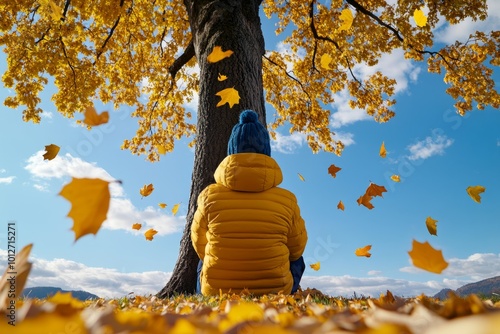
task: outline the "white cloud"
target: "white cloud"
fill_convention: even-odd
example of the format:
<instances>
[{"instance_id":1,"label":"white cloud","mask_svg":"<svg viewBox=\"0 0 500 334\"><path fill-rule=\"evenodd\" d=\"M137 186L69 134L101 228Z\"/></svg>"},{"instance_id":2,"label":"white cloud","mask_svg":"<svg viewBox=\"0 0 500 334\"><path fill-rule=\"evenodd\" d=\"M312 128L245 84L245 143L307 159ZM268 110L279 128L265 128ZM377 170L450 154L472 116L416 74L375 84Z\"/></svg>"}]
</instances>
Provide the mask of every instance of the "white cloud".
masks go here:
<instances>
[{"instance_id":1,"label":"white cloud","mask_svg":"<svg viewBox=\"0 0 500 334\"><path fill-rule=\"evenodd\" d=\"M407 158L410 160L426 159L431 157L435 155L443 155L446 148L447 148L453 144L453 140L448 138L444 135L437 135L433 137L429 136L423 140L415 143L407 147L410 152L410 156Z\"/></svg>"},{"instance_id":2,"label":"white cloud","mask_svg":"<svg viewBox=\"0 0 500 334\"><path fill-rule=\"evenodd\" d=\"M468 280L477 281L496 276L500 273L500 254L486 253L477 253L471 255L465 259L454 258L448 259L449 266L443 271L443 275L454 277L466 277ZM422 273L422 270L412 266L400 268L400 271L410 273Z\"/></svg>"},{"instance_id":3,"label":"white cloud","mask_svg":"<svg viewBox=\"0 0 500 334\"><path fill-rule=\"evenodd\" d=\"M368 273L368 275L373 276L379 276L383 273L381 271L375 270L370 270Z\"/></svg>"},{"instance_id":4,"label":"white cloud","mask_svg":"<svg viewBox=\"0 0 500 334\"><path fill-rule=\"evenodd\" d=\"M42 118L51 119L53 118L53 113L49 111L45 111L45 110L40 114Z\"/></svg>"},{"instance_id":5,"label":"white cloud","mask_svg":"<svg viewBox=\"0 0 500 334\"><path fill-rule=\"evenodd\" d=\"M470 37L468 36L478 30L487 32L490 31L496 31L500 30L500 2L497 0L487 0L488 9L487 12L488 16L485 21L474 21L469 18L455 25L451 25L447 23L442 23L436 31L435 30L436 41L451 44L458 40L459 41L464 42Z\"/></svg>"},{"instance_id":6,"label":"white cloud","mask_svg":"<svg viewBox=\"0 0 500 334\"><path fill-rule=\"evenodd\" d=\"M8 177L4 177L0 178L0 184L11 184L15 178L15 176L10 176Z\"/></svg>"},{"instance_id":7,"label":"white cloud","mask_svg":"<svg viewBox=\"0 0 500 334\"><path fill-rule=\"evenodd\" d=\"M94 294L100 297L111 298L118 298L126 295L132 292L138 295L156 294L166 283L172 274L159 271L137 272L120 272L115 269L96 267L90 267L77 262L59 258L49 260L38 258L31 256L30 259L33 264L26 287L45 286L58 287L64 290L83 290ZM7 250L0 250L1 259L0 264L2 268L6 266Z\"/></svg>"},{"instance_id":8,"label":"white cloud","mask_svg":"<svg viewBox=\"0 0 500 334\"><path fill-rule=\"evenodd\" d=\"M354 134L349 132L345 132L335 131L335 135L332 137L336 140L340 140L343 143L345 147L349 146L355 143L354 138Z\"/></svg>"},{"instance_id":9,"label":"white cloud","mask_svg":"<svg viewBox=\"0 0 500 334\"><path fill-rule=\"evenodd\" d=\"M141 210L135 207L131 200L127 198L123 187L117 181L110 183L111 202L106 220L102 227L114 230L121 229L131 233L138 234L143 233L135 230L131 230L131 224L135 222L141 222L146 229L153 228L158 231L158 235L162 235L174 233L181 231L185 224L185 217L170 216L156 208L150 207ZM90 163L83 160L68 153L63 156L58 156L50 161L43 160L43 151L39 151L28 159L25 169L29 171L34 178L35 183L34 187L41 191L46 191L48 187L47 180L56 179L69 179L69 177L86 178L99 178L108 181L116 180L105 170L94 163Z\"/></svg>"},{"instance_id":10,"label":"white cloud","mask_svg":"<svg viewBox=\"0 0 500 334\"><path fill-rule=\"evenodd\" d=\"M306 135L302 133L295 132L289 135L284 135L276 131L276 140L271 140L271 150L274 151L287 154L292 153L297 149L301 147L306 141Z\"/></svg>"},{"instance_id":11,"label":"white cloud","mask_svg":"<svg viewBox=\"0 0 500 334\"><path fill-rule=\"evenodd\" d=\"M6 169L0 169L0 173L6 173Z\"/></svg>"}]
</instances>

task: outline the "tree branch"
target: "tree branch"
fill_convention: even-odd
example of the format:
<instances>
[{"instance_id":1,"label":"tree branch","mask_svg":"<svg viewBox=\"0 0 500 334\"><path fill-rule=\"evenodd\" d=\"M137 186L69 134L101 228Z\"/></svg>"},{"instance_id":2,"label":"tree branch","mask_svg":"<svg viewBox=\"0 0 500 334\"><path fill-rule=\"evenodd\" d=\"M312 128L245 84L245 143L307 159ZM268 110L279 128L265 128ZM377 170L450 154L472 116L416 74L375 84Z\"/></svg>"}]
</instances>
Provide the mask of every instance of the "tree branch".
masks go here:
<instances>
[{"instance_id":1,"label":"tree branch","mask_svg":"<svg viewBox=\"0 0 500 334\"><path fill-rule=\"evenodd\" d=\"M104 49L106 45L113 35L115 30L118 25L121 18L121 14L120 14L112 27L108 35L103 44L100 48L96 56L96 61L95 59L94 64L96 63L100 56L104 51ZM124 0L121 0L120 3L120 8L123 7L124 3Z\"/></svg>"},{"instance_id":2,"label":"tree branch","mask_svg":"<svg viewBox=\"0 0 500 334\"><path fill-rule=\"evenodd\" d=\"M168 70L171 75L172 79L174 79L176 75L176 74L188 61L195 56L195 51L193 41L191 40L188 45L184 51L178 58L174 60L173 64L168 68Z\"/></svg>"}]
</instances>

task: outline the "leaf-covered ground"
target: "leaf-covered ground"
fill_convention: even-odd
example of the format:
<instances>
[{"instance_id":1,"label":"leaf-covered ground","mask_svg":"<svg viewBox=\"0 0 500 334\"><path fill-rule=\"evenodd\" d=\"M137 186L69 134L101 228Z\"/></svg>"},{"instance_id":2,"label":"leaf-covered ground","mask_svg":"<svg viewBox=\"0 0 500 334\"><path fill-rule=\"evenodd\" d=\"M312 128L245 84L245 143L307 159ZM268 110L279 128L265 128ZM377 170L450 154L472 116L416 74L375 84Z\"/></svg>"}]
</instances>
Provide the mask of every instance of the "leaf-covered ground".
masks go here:
<instances>
[{"instance_id":1,"label":"leaf-covered ground","mask_svg":"<svg viewBox=\"0 0 500 334\"><path fill-rule=\"evenodd\" d=\"M0 333L69 333L73 334L82 333L211 333L270 333L274 334L287 333L369 333L392 334L400 333L455 334L459 333L486 334L500 333L500 301L482 300L474 294L463 298L452 295L444 302L424 296L406 299L395 297L389 292L377 298L355 298L329 297L316 290L308 290L292 295L267 295L256 297L246 294L224 294L214 297L190 296L179 296L164 300L151 296L132 296L110 300L104 299L82 302L71 297L70 293L65 294L59 293L45 300L29 299L18 301L15 327L8 324L4 313L0 325Z\"/></svg>"}]
</instances>

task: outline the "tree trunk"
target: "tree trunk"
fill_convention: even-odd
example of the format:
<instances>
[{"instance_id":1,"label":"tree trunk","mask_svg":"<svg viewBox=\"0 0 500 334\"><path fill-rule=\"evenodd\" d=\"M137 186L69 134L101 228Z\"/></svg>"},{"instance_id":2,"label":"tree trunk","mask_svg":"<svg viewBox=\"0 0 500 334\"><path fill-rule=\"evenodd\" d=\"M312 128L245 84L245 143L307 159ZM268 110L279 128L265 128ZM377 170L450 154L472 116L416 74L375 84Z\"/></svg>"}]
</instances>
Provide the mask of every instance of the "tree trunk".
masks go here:
<instances>
[{"instance_id":1,"label":"tree trunk","mask_svg":"<svg viewBox=\"0 0 500 334\"><path fill-rule=\"evenodd\" d=\"M260 115L261 120L265 125L265 110L262 81L262 57L265 51L259 13L260 0L184 0L189 17L195 52L200 68L199 104L197 118L197 132L194 165L186 225L181 239L179 255L170 280L157 296L163 298L182 293L187 294L194 293L196 284L196 272L198 257L191 244L190 229L193 217L197 207L197 197L204 188L214 182L213 174L218 165L227 155L227 143L233 126L237 123L240 112L246 109L252 109ZM215 95L219 91L233 86L239 93L240 101L231 108L226 104L220 107L215 107L221 98ZM233 50L233 55L216 63L207 63L207 57L215 46L221 46L224 51ZM224 81L218 81L218 74L226 75L228 79Z\"/></svg>"}]
</instances>

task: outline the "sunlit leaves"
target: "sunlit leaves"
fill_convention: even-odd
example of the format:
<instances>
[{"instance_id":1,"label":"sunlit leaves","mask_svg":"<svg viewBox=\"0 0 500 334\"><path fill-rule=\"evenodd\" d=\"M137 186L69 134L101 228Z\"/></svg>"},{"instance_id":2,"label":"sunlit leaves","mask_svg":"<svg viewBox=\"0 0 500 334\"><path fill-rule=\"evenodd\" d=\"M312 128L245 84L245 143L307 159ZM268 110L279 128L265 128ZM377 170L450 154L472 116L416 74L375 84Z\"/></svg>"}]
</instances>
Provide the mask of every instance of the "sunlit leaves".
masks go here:
<instances>
[{"instance_id":1,"label":"sunlit leaves","mask_svg":"<svg viewBox=\"0 0 500 334\"><path fill-rule=\"evenodd\" d=\"M235 104L239 104L240 96L239 97L239 92L235 89L231 87L222 90L216 93L217 96L221 97L221 100L217 103L216 107L218 107L222 106L227 103L231 109Z\"/></svg>"},{"instance_id":2,"label":"sunlit leaves","mask_svg":"<svg viewBox=\"0 0 500 334\"><path fill-rule=\"evenodd\" d=\"M51 145L46 145L45 148L46 152L43 155L44 160L51 160L55 158L59 152L60 151L60 147L54 144L49 144Z\"/></svg>"},{"instance_id":3,"label":"sunlit leaves","mask_svg":"<svg viewBox=\"0 0 500 334\"><path fill-rule=\"evenodd\" d=\"M179 209L180 205L180 203L178 203L174 205L173 206L171 210L173 215L176 215Z\"/></svg>"},{"instance_id":4,"label":"sunlit leaves","mask_svg":"<svg viewBox=\"0 0 500 334\"><path fill-rule=\"evenodd\" d=\"M337 209L344 211L345 208L343 202L342 203L341 199L337 205Z\"/></svg>"},{"instance_id":5,"label":"sunlit leaves","mask_svg":"<svg viewBox=\"0 0 500 334\"><path fill-rule=\"evenodd\" d=\"M95 110L94 106L90 105L85 109L83 123L89 126L96 126L107 123L109 120L109 112L105 111L99 114Z\"/></svg>"},{"instance_id":6,"label":"sunlit leaves","mask_svg":"<svg viewBox=\"0 0 500 334\"><path fill-rule=\"evenodd\" d=\"M328 174L329 174L333 177L335 178L336 177L336 173L340 171L341 169L341 168L336 166L333 164L329 166L328 170Z\"/></svg>"},{"instance_id":7,"label":"sunlit leaves","mask_svg":"<svg viewBox=\"0 0 500 334\"><path fill-rule=\"evenodd\" d=\"M317 263L310 264L310 268L311 268L316 271L320 270L321 264L320 266L320 262L315 262Z\"/></svg>"},{"instance_id":8,"label":"sunlit leaves","mask_svg":"<svg viewBox=\"0 0 500 334\"><path fill-rule=\"evenodd\" d=\"M321 67L328 70L331 69L330 64L332 60L332 57L328 54L324 54L321 56L320 63Z\"/></svg>"},{"instance_id":9,"label":"sunlit leaves","mask_svg":"<svg viewBox=\"0 0 500 334\"><path fill-rule=\"evenodd\" d=\"M353 15L350 9L348 8L346 8L342 10L340 17L339 17L342 22L341 26L339 28L340 31L345 30L347 30L351 28L353 21Z\"/></svg>"},{"instance_id":10,"label":"sunlit leaves","mask_svg":"<svg viewBox=\"0 0 500 334\"><path fill-rule=\"evenodd\" d=\"M151 241L153 240L154 236L155 235L159 232L158 231L152 228L148 229L144 234L144 235L146 239L146 240Z\"/></svg>"},{"instance_id":11,"label":"sunlit leaves","mask_svg":"<svg viewBox=\"0 0 500 334\"><path fill-rule=\"evenodd\" d=\"M437 250L432 247L428 242L421 243L413 239L412 250L408 252L414 266L424 270L438 274L440 274L443 270L447 268L448 264L444 259L443 255L441 250Z\"/></svg>"},{"instance_id":12,"label":"sunlit leaves","mask_svg":"<svg viewBox=\"0 0 500 334\"><path fill-rule=\"evenodd\" d=\"M73 219L73 225L72 229L75 234L75 241L87 234L96 234L107 216L110 201L109 182L100 179L82 178L73 178L71 182L65 185L62 189L59 194L70 202L72 206L67 216Z\"/></svg>"},{"instance_id":13,"label":"sunlit leaves","mask_svg":"<svg viewBox=\"0 0 500 334\"><path fill-rule=\"evenodd\" d=\"M384 142L382 142L379 152L380 157L385 158L387 154Z\"/></svg>"},{"instance_id":14,"label":"sunlit leaves","mask_svg":"<svg viewBox=\"0 0 500 334\"><path fill-rule=\"evenodd\" d=\"M475 202L479 203L481 202L481 198L480 194L484 192L486 189L485 187L478 185L474 186L468 186L466 190L468 194Z\"/></svg>"},{"instance_id":15,"label":"sunlit leaves","mask_svg":"<svg viewBox=\"0 0 500 334\"><path fill-rule=\"evenodd\" d=\"M365 257L371 257L371 255L370 251L372 247L371 245L366 245L366 246L359 248L358 247L355 251L355 255L360 257L364 256Z\"/></svg>"},{"instance_id":16,"label":"sunlit leaves","mask_svg":"<svg viewBox=\"0 0 500 334\"><path fill-rule=\"evenodd\" d=\"M139 230L142 228L142 224L138 223L134 223L132 226L132 229Z\"/></svg>"},{"instance_id":17,"label":"sunlit leaves","mask_svg":"<svg viewBox=\"0 0 500 334\"><path fill-rule=\"evenodd\" d=\"M426 26L427 22L427 18L424 12L420 9L415 9L413 16L415 22L417 26L422 27Z\"/></svg>"},{"instance_id":18,"label":"sunlit leaves","mask_svg":"<svg viewBox=\"0 0 500 334\"><path fill-rule=\"evenodd\" d=\"M391 176L390 179L395 182L400 182L400 176L395 174Z\"/></svg>"},{"instance_id":19,"label":"sunlit leaves","mask_svg":"<svg viewBox=\"0 0 500 334\"><path fill-rule=\"evenodd\" d=\"M142 196L145 197L149 196L154 190L154 188L153 184L148 184L150 185L144 185L139 191Z\"/></svg>"},{"instance_id":20,"label":"sunlit leaves","mask_svg":"<svg viewBox=\"0 0 500 334\"><path fill-rule=\"evenodd\" d=\"M436 235L437 237L437 222L439 221L432 218L430 216L428 217L427 217L425 222L428 230L431 235Z\"/></svg>"},{"instance_id":21,"label":"sunlit leaves","mask_svg":"<svg viewBox=\"0 0 500 334\"><path fill-rule=\"evenodd\" d=\"M221 50L223 49L219 46L215 46L212 51L207 58L207 61L211 63L215 63L225 58L230 57L233 53L234 52L230 50L224 51Z\"/></svg>"},{"instance_id":22,"label":"sunlit leaves","mask_svg":"<svg viewBox=\"0 0 500 334\"><path fill-rule=\"evenodd\" d=\"M12 260L13 254L9 251L9 256L5 258L6 268L0 280L0 314L10 306L11 311L12 309L11 302L13 293L17 293L16 297L20 296L27 281L32 265L28 260L33 244L28 244L21 249ZM2 319L4 323L7 323L9 317ZM11 287L13 275L14 277L14 287ZM8 264L7 261L8 257L10 262ZM12 249L10 245L8 249ZM10 312L6 312L8 315Z\"/></svg>"}]
</instances>

